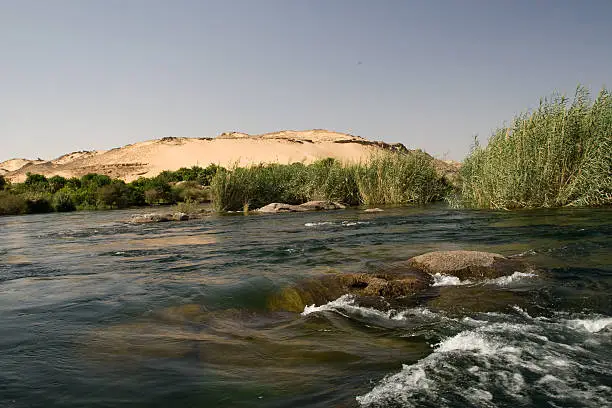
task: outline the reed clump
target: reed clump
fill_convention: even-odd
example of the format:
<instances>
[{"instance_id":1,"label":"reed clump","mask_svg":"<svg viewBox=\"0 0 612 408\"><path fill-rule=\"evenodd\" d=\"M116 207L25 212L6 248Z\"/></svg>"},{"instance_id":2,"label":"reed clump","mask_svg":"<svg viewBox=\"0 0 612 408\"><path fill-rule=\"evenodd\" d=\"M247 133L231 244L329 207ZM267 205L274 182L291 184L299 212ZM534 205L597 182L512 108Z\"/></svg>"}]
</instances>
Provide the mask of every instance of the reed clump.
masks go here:
<instances>
[{"instance_id":1,"label":"reed clump","mask_svg":"<svg viewBox=\"0 0 612 408\"><path fill-rule=\"evenodd\" d=\"M423 204L442 199L449 191L449 185L446 180L438 176L434 166L432 157L422 151L417 151L407 154L395 153L374 154L369 161L363 165L354 166L354 171L361 202L366 205L414 204Z\"/></svg>"},{"instance_id":2,"label":"reed clump","mask_svg":"<svg viewBox=\"0 0 612 408\"><path fill-rule=\"evenodd\" d=\"M214 208L218 211L240 211L246 208L254 209L273 202L297 204L312 200L324 200L341 202L348 205L423 204L443 198L449 188L448 183L436 173L431 156L419 151L408 153L386 152L373 155L367 162L356 164L344 164L330 158L317 161L309 165L299 163L288 165L273 164L247 167L243 168L236 166L218 171L211 181L211 195Z\"/></svg>"},{"instance_id":3,"label":"reed clump","mask_svg":"<svg viewBox=\"0 0 612 408\"><path fill-rule=\"evenodd\" d=\"M612 97L606 89L602 90L593 102L587 89L579 87L572 101L564 96L556 95L550 98L541 100L539 107L535 111L518 115L509 127L501 128L494 133L486 147L481 147L476 143L461 169L462 183L461 200L464 205L470 207L500 209L575 206L599 206L612 204Z\"/></svg>"}]
</instances>

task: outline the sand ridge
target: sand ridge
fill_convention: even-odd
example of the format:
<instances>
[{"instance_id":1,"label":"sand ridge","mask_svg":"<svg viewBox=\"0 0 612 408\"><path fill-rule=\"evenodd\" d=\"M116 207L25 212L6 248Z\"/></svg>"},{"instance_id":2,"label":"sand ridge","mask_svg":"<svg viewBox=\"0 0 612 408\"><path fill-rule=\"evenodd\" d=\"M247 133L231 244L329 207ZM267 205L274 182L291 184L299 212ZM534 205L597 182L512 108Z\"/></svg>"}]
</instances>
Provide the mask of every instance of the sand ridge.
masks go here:
<instances>
[{"instance_id":1,"label":"sand ridge","mask_svg":"<svg viewBox=\"0 0 612 408\"><path fill-rule=\"evenodd\" d=\"M167 137L127 145L122 147L104 151L82 151L66 154L53 160L46 161L15 159L0 163L0 169L6 169L4 175L13 182L23 182L28 172L49 176L79 177L88 173L105 174L114 178L119 178L129 182L141 176L152 177L165 170L176 170L182 167L200 166L204 167L213 164L229 167L235 164L242 166L264 163L280 163L285 164L297 162L308 164L319 159L330 157L346 162L355 162L366 161L373 153L383 150L408 151L402 144L389 144L382 142L370 141L362 137L319 129L302 131L283 131L258 135L252 135L236 132L223 133L215 138L201 138Z\"/></svg>"}]
</instances>

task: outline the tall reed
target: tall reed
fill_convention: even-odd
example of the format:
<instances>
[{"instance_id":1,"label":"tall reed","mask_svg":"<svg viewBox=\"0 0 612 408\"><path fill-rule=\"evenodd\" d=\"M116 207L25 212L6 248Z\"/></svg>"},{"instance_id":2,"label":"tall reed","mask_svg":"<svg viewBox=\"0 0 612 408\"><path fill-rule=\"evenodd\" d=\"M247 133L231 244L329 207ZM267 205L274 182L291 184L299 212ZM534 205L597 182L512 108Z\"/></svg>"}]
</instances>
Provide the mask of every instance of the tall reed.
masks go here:
<instances>
[{"instance_id":1,"label":"tall reed","mask_svg":"<svg viewBox=\"0 0 612 408\"><path fill-rule=\"evenodd\" d=\"M486 147L475 145L462 167L462 200L465 206L500 209L572 206L595 206L612 204L612 98L607 90L603 89L595 100L591 100L587 89L579 86L571 103L565 96L555 95L551 98L542 100L535 111L517 116L509 127L499 129L491 137Z\"/></svg>"},{"instance_id":2,"label":"tall reed","mask_svg":"<svg viewBox=\"0 0 612 408\"><path fill-rule=\"evenodd\" d=\"M384 152L372 156L369 161L358 164L343 164L333 159L324 159L307 166L299 163L290 165L261 165L242 168L235 166L228 170L220 170L211 181L211 188L213 205L217 211L237 211L247 208L256 208L274 202L297 204L312 200L325 200L342 202L349 205L422 204L442 198L448 189L447 182L436 174L431 156L421 152L408 153Z\"/></svg>"},{"instance_id":3,"label":"tall reed","mask_svg":"<svg viewBox=\"0 0 612 408\"><path fill-rule=\"evenodd\" d=\"M448 193L448 184L439 177L433 165L433 158L425 153L418 151L407 154L401 153L385 153L373 155L368 162L354 167L361 203L368 205L405 204L422 204L441 199Z\"/></svg>"}]
</instances>

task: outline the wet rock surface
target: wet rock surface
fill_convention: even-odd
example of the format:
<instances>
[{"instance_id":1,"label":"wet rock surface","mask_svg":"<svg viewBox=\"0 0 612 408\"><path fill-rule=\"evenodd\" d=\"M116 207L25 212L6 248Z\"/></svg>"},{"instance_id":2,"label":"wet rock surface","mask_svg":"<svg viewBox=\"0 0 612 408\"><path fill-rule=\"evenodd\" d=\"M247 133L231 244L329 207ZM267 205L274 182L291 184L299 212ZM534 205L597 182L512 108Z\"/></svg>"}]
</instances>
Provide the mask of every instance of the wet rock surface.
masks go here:
<instances>
[{"instance_id":1,"label":"wet rock surface","mask_svg":"<svg viewBox=\"0 0 612 408\"><path fill-rule=\"evenodd\" d=\"M181 212L177 212L175 213L156 213L140 214L132 216L130 220L131 223L154 223L159 222L180 221L184 221L189 219L189 215Z\"/></svg>"},{"instance_id":2,"label":"wet rock surface","mask_svg":"<svg viewBox=\"0 0 612 408\"><path fill-rule=\"evenodd\" d=\"M254 210L255 212L266 213L297 212L314 211L345 209L347 207L342 204L336 202L326 201L310 201L299 205L294 205L283 203L272 203L258 209Z\"/></svg>"},{"instance_id":3,"label":"wet rock surface","mask_svg":"<svg viewBox=\"0 0 612 408\"><path fill-rule=\"evenodd\" d=\"M519 260L506 258L505 256L499 254L479 251L467 251L459 250L457 251L441 251L431 252L411 258L408 262L411 267L430 274L452 275L462 280L472 280L496 278L510 275L515 272L528 269L528 265Z\"/></svg>"},{"instance_id":4,"label":"wet rock surface","mask_svg":"<svg viewBox=\"0 0 612 408\"><path fill-rule=\"evenodd\" d=\"M140 214L134 215L127 221L135 224L150 223L168 222L175 221L184 221L201 218L206 214L204 213L194 213L175 212L171 213L154 213Z\"/></svg>"},{"instance_id":5,"label":"wet rock surface","mask_svg":"<svg viewBox=\"0 0 612 408\"><path fill-rule=\"evenodd\" d=\"M446 292L455 293L435 285L434 275L439 274L453 276L476 284L480 281L512 275L514 272L528 270L529 266L520 260L510 259L495 253L471 251L438 251L424 254L402 262L393 263L376 272L333 274L304 280L293 286L284 288L270 298L267 303L268 309L274 311L282 310L296 312L302 312L306 306L314 305L319 306L347 294L354 295L359 305L384 309L416 304L424 300L428 301ZM478 294L489 289L478 288ZM441 304L448 306L446 301L440 300ZM455 298L452 302L461 303Z\"/></svg>"},{"instance_id":6,"label":"wet rock surface","mask_svg":"<svg viewBox=\"0 0 612 408\"><path fill-rule=\"evenodd\" d=\"M384 210L380 208L369 208L364 210L365 213L370 213L383 212Z\"/></svg>"},{"instance_id":7,"label":"wet rock surface","mask_svg":"<svg viewBox=\"0 0 612 408\"><path fill-rule=\"evenodd\" d=\"M282 310L296 312L302 312L307 305L321 305L347 294L355 295L361 304L387 308L397 301L411 302L416 299L415 295L424 294L431 286L433 280L430 275L419 271L404 268L393 272L343 274L339 273L305 280L293 286L282 289L279 293L273 295L267 302L268 309L275 311Z\"/></svg>"}]
</instances>

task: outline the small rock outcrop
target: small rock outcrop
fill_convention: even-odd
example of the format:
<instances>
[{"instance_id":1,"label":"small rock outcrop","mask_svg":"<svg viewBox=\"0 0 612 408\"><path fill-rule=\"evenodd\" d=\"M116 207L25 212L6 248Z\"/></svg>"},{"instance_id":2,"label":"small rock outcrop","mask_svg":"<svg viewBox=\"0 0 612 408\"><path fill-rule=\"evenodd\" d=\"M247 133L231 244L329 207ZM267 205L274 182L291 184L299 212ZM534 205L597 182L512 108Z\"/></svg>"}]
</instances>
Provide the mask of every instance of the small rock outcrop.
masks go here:
<instances>
[{"instance_id":1,"label":"small rock outcrop","mask_svg":"<svg viewBox=\"0 0 612 408\"><path fill-rule=\"evenodd\" d=\"M407 263L412 267L430 274L439 274L455 276L462 280L487 279L510 275L515 272L527 269L527 265L521 261L513 259L509 259L499 254L486 252L457 250L458 251L441 251L431 252L411 258Z\"/></svg>"},{"instance_id":2,"label":"small rock outcrop","mask_svg":"<svg viewBox=\"0 0 612 408\"><path fill-rule=\"evenodd\" d=\"M343 209L347 207L337 202L325 201L310 201L299 205L294 205L282 203L272 203L258 209L254 210L255 212L266 213L297 212L331 210Z\"/></svg>"},{"instance_id":3,"label":"small rock outcrop","mask_svg":"<svg viewBox=\"0 0 612 408\"><path fill-rule=\"evenodd\" d=\"M155 223L159 222L180 221L185 221L190 219L190 217L187 213L177 212L175 213L156 213L140 214L132 216L129 222L134 223Z\"/></svg>"},{"instance_id":4,"label":"small rock outcrop","mask_svg":"<svg viewBox=\"0 0 612 408\"><path fill-rule=\"evenodd\" d=\"M339 273L305 280L291 287L285 288L271 297L267 302L269 310L275 311L284 310L282 311L302 312L307 305L321 305L347 294L355 295L361 301L371 302L383 297L387 305L399 299L409 298L422 292L429 288L433 282L432 277L425 273L405 268L401 268L396 271L387 273Z\"/></svg>"},{"instance_id":5,"label":"small rock outcrop","mask_svg":"<svg viewBox=\"0 0 612 408\"><path fill-rule=\"evenodd\" d=\"M378 208L369 208L364 210L365 213L371 213L382 212L385 210Z\"/></svg>"}]
</instances>

